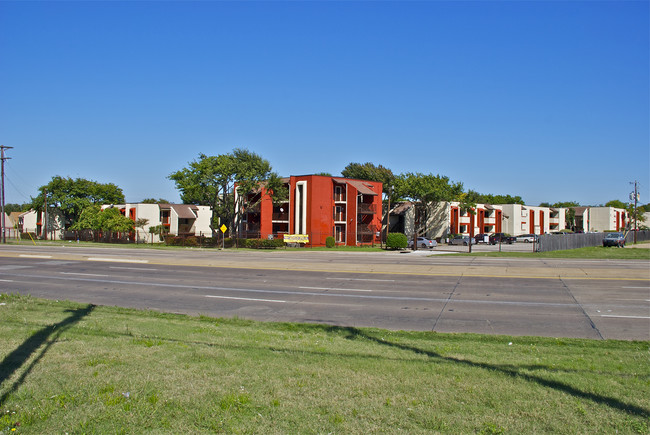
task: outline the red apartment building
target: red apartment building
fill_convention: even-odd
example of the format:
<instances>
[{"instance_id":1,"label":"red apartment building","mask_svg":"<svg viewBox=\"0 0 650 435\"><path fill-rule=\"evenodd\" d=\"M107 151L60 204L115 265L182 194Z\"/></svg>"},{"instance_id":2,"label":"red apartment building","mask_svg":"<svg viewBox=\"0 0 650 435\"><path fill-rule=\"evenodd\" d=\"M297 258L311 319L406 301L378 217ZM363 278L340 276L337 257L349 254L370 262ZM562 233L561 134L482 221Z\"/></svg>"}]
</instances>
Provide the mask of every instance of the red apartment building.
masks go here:
<instances>
[{"instance_id":1,"label":"red apartment building","mask_svg":"<svg viewBox=\"0 0 650 435\"><path fill-rule=\"evenodd\" d=\"M248 238L283 238L287 234L308 235L310 246L325 246L326 238L330 236L334 237L337 244L352 246L379 243L380 239L382 212L382 183L378 182L317 175L306 175L287 178L285 182L289 192L288 201L276 205L264 190L249 197L246 202L253 206L245 206L238 212L240 237Z\"/></svg>"}]
</instances>

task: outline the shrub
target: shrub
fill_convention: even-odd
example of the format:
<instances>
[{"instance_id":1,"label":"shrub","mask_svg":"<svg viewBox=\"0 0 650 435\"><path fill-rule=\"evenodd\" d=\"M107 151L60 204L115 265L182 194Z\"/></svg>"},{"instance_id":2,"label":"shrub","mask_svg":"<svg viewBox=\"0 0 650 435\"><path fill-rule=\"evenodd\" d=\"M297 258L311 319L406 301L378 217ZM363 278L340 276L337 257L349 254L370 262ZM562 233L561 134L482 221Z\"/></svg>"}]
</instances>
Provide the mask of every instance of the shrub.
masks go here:
<instances>
[{"instance_id":1,"label":"shrub","mask_svg":"<svg viewBox=\"0 0 650 435\"><path fill-rule=\"evenodd\" d=\"M178 237L180 236L165 236L164 240L166 245L171 246L186 246L195 247L200 245L196 236Z\"/></svg>"},{"instance_id":2,"label":"shrub","mask_svg":"<svg viewBox=\"0 0 650 435\"><path fill-rule=\"evenodd\" d=\"M334 248L336 244L334 237L330 236L326 238L326 247L329 248Z\"/></svg>"},{"instance_id":3,"label":"shrub","mask_svg":"<svg viewBox=\"0 0 650 435\"><path fill-rule=\"evenodd\" d=\"M239 239L238 242L239 247L255 249L273 249L284 246L283 240L279 239Z\"/></svg>"},{"instance_id":4,"label":"shrub","mask_svg":"<svg viewBox=\"0 0 650 435\"><path fill-rule=\"evenodd\" d=\"M20 234L21 239L26 240L30 240L34 239L34 241L37 237L37 235L33 232L25 232ZM31 234L31 238L30 236Z\"/></svg>"},{"instance_id":5,"label":"shrub","mask_svg":"<svg viewBox=\"0 0 650 435\"><path fill-rule=\"evenodd\" d=\"M407 237L402 233L388 233L386 244L388 249L402 249L406 248L408 244Z\"/></svg>"}]
</instances>

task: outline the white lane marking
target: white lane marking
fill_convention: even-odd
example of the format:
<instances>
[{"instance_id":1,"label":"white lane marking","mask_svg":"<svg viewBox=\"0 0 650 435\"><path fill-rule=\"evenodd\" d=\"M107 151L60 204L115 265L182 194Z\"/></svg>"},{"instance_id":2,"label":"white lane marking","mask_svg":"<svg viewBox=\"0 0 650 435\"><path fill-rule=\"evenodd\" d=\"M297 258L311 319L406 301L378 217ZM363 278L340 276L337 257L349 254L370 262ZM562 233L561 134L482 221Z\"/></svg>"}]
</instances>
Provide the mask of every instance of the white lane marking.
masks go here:
<instances>
[{"instance_id":1,"label":"white lane marking","mask_svg":"<svg viewBox=\"0 0 650 435\"><path fill-rule=\"evenodd\" d=\"M624 286L621 288L632 289L645 289L650 290L650 287L641 287L635 286L637 287L633 286Z\"/></svg>"},{"instance_id":2,"label":"white lane marking","mask_svg":"<svg viewBox=\"0 0 650 435\"><path fill-rule=\"evenodd\" d=\"M212 298L224 299L241 300L249 301L266 302L286 303L286 301L282 300L277 300L263 299L253 298L233 297L225 296L209 295L205 295L205 297Z\"/></svg>"},{"instance_id":3,"label":"white lane marking","mask_svg":"<svg viewBox=\"0 0 650 435\"><path fill-rule=\"evenodd\" d=\"M101 274L94 274L84 273L66 272L59 272L60 274L69 275L87 276L98 277L108 277L111 275Z\"/></svg>"},{"instance_id":4,"label":"white lane marking","mask_svg":"<svg viewBox=\"0 0 650 435\"><path fill-rule=\"evenodd\" d=\"M310 292L304 292L284 290L275 290L244 288L209 286L191 286L180 284L143 282L122 280L103 279L78 277L64 277L52 276L28 275L9 272L4 275L32 279L53 279L69 281L90 282L106 284L131 285L192 290L221 291L228 291L244 293L287 295L298 296L309 296L324 297L329 299L334 298L341 298L371 300L385 300L400 301L441 302L445 303L449 301L448 298L436 298L424 297L367 295L338 293ZM479 304L513 306L556 307L575 307L576 303L558 303L536 302L479 300L453 300L453 303L466 304Z\"/></svg>"},{"instance_id":5,"label":"white lane marking","mask_svg":"<svg viewBox=\"0 0 650 435\"><path fill-rule=\"evenodd\" d=\"M397 280L389 279L371 279L351 278L325 278L328 280L335 280L356 281L364 281L383 282L394 282Z\"/></svg>"},{"instance_id":6,"label":"white lane marking","mask_svg":"<svg viewBox=\"0 0 650 435\"><path fill-rule=\"evenodd\" d=\"M28 258L48 259L52 258L52 256L50 255L45 255L27 254L20 254L19 257Z\"/></svg>"},{"instance_id":7,"label":"white lane marking","mask_svg":"<svg viewBox=\"0 0 650 435\"><path fill-rule=\"evenodd\" d=\"M339 288L319 287L313 287L301 286L300 289L317 290L324 290L341 291L362 292L372 292L372 290L364 289L357 289Z\"/></svg>"},{"instance_id":8,"label":"white lane marking","mask_svg":"<svg viewBox=\"0 0 650 435\"><path fill-rule=\"evenodd\" d=\"M641 319L650 319L650 317L646 316L630 316L612 315L602 315L599 317L618 318L622 318Z\"/></svg>"},{"instance_id":9,"label":"white lane marking","mask_svg":"<svg viewBox=\"0 0 650 435\"><path fill-rule=\"evenodd\" d=\"M0 279L0 282L15 282L12 280Z\"/></svg>"},{"instance_id":10,"label":"white lane marking","mask_svg":"<svg viewBox=\"0 0 650 435\"><path fill-rule=\"evenodd\" d=\"M128 267L110 266L110 269L132 270L143 271L156 271L159 269L153 268L144 268Z\"/></svg>"},{"instance_id":11,"label":"white lane marking","mask_svg":"<svg viewBox=\"0 0 650 435\"><path fill-rule=\"evenodd\" d=\"M113 258L95 257L91 257L87 259L89 260L87 261L92 261L113 262L134 263L148 263L148 260L136 259L125 259Z\"/></svg>"}]
</instances>

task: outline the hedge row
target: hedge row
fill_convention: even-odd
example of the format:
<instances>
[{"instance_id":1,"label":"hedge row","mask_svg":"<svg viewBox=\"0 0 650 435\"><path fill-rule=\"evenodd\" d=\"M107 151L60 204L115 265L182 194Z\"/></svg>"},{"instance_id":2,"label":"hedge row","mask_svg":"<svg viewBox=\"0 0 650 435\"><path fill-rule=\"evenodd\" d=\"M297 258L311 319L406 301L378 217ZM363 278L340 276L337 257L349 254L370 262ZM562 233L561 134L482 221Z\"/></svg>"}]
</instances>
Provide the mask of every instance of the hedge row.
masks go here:
<instances>
[{"instance_id":1,"label":"hedge row","mask_svg":"<svg viewBox=\"0 0 650 435\"><path fill-rule=\"evenodd\" d=\"M227 248L235 246L242 248L261 249L274 249L280 247L284 247L284 242L280 239L236 239L226 238L223 242L219 239L214 239L209 237L191 236L182 237L172 236L165 236L164 240L166 245L171 246L202 247L219 247L223 246Z\"/></svg>"}]
</instances>

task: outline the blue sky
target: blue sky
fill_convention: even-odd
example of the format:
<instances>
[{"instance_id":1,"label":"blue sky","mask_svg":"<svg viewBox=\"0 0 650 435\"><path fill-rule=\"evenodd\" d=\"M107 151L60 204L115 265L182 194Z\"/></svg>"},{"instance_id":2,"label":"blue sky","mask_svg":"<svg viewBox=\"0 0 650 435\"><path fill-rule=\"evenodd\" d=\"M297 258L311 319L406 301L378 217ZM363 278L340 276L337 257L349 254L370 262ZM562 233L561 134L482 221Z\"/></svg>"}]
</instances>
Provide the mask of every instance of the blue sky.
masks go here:
<instances>
[{"instance_id":1,"label":"blue sky","mask_svg":"<svg viewBox=\"0 0 650 435\"><path fill-rule=\"evenodd\" d=\"M650 202L650 38L648 1L327 1L317 2L135 1L1 2L0 16L0 144L12 146L6 166L6 203L24 203L55 175L79 177L121 186L129 203L152 197L180 201L177 189L166 177L202 154L218 155L242 146L265 157L282 176L327 172L337 175L350 162L383 164L395 173L418 172L445 175L480 193L520 195L531 206L542 202L575 201L590 206L616 199L626 201L634 180L641 182L641 203Z\"/></svg>"}]
</instances>

